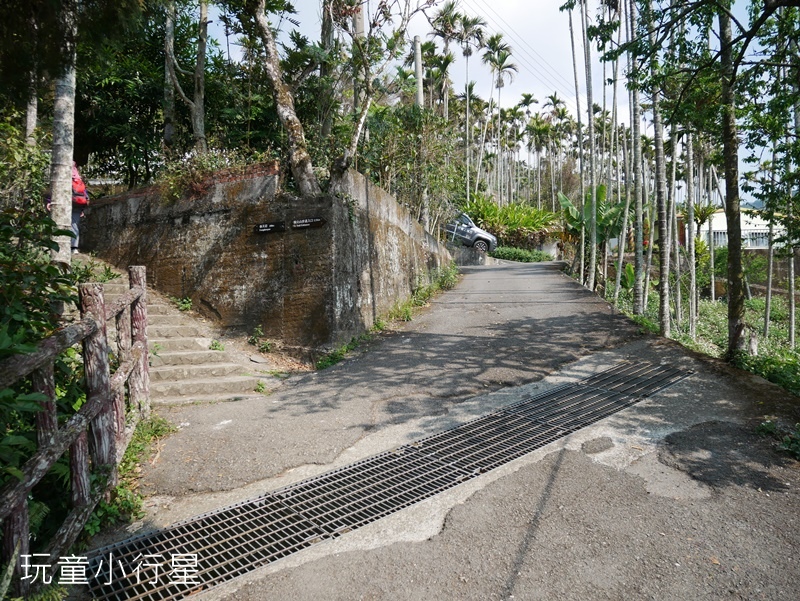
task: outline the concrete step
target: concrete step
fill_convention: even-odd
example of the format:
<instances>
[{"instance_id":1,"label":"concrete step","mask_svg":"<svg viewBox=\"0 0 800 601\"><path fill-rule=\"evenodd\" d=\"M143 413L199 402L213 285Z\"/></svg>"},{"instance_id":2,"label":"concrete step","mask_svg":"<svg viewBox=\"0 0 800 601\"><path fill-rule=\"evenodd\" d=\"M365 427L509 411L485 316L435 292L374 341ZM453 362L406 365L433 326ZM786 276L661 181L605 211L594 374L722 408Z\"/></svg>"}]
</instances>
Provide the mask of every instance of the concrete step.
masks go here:
<instances>
[{"instance_id":1,"label":"concrete step","mask_svg":"<svg viewBox=\"0 0 800 601\"><path fill-rule=\"evenodd\" d=\"M190 379L173 382L151 382L150 389L152 397L182 397L202 395L235 394L254 394L259 379L251 376L223 376L214 378Z\"/></svg>"},{"instance_id":2,"label":"concrete step","mask_svg":"<svg viewBox=\"0 0 800 601\"><path fill-rule=\"evenodd\" d=\"M148 306L148 326L154 326L187 325L192 325L191 319L186 316L178 314L151 314Z\"/></svg>"},{"instance_id":3,"label":"concrete step","mask_svg":"<svg viewBox=\"0 0 800 601\"><path fill-rule=\"evenodd\" d=\"M127 277L123 279L125 280L119 279L103 283L104 296L108 297L109 295L118 296L123 294L129 290L130 286L127 281Z\"/></svg>"},{"instance_id":4,"label":"concrete step","mask_svg":"<svg viewBox=\"0 0 800 601\"><path fill-rule=\"evenodd\" d=\"M159 339L186 338L197 338L205 336L206 330L200 326L192 324L188 325L154 325L148 324L147 331L148 338Z\"/></svg>"},{"instance_id":5,"label":"concrete step","mask_svg":"<svg viewBox=\"0 0 800 601\"><path fill-rule=\"evenodd\" d=\"M203 350L208 351L212 340L211 338L199 337L175 338L154 338L148 337L148 346L152 352L159 353L162 351L199 351Z\"/></svg>"},{"instance_id":6,"label":"concrete step","mask_svg":"<svg viewBox=\"0 0 800 601\"><path fill-rule=\"evenodd\" d=\"M205 364L193 365L163 366L153 367L149 370L151 382L175 382L184 381L188 379L212 379L218 377L227 376L233 374L242 374L243 370L241 365L234 363L203 363Z\"/></svg>"},{"instance_id":7,"label":"concrete step","mask_svg":"<svg viewBox=\"0 0 800 601\"><path fill-rule=\"evenodd\" d=\"M156 355L151 353L150 358L150 367L214 364L230 362L230 356L224 351L212 351L207 349L205 350L173 351L161 351Z\"/></svg>"},{"instance_id":8,"label":"concrete step","mask_svg":"<svg viewBox=\"0 0 800 601\"><path fill-rule=\"evenodd\" d=\"M154 303L152 304L148 302L148 317L156 315L165 315L170 314L176 309L170 305L161 303Z\"/></svg>"},{"instance_id":9,"label":"concrete step","mask_svg":"<svg viewBox=\"0 0 800 601\"><path fill-rule=\"evenodd\" d=\"M231 402L252 399L265 399L265 395L251 392L247 394L237 393L204 394L181 396L155 397L151 398L151 404L158 406L173 406L177 405L225 402Z\"/></svg>"}]
</instances>

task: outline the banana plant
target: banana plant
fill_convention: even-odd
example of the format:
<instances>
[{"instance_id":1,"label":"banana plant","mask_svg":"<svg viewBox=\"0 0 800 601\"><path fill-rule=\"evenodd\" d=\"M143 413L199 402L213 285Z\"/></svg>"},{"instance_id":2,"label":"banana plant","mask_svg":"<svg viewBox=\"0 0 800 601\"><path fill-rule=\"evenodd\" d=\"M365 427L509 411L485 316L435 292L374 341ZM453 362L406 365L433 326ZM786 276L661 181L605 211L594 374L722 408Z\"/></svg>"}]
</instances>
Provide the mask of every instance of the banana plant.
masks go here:
<instances>
[{"instance_id":1,"label":"banana plant","mask_svg":"<svg viewBox=\"0 0 800 601\"><path fill-rule=\"evenodd\" d=\"M611 239L619 236L622 229L622 212L624 208L622 204L612 204L606 200L606 185L599 185L596 192L597 206L596 214L597 222L598 245L604 245ZM582 228L589 232L591 225L591 191L587 191L582 213L563 192L558 192L558 198L562 208L566 233L572 241L578 239Z\"/></svg>"}]
</instances>

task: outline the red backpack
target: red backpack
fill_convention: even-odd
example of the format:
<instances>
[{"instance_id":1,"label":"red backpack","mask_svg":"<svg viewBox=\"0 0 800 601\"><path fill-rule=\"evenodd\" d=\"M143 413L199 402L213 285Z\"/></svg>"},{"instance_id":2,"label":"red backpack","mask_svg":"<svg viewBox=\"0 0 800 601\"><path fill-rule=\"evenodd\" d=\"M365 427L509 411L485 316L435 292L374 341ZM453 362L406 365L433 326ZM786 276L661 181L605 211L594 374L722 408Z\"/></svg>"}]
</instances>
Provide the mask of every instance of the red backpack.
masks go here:
<instances>
[{"instance_id":1,"label":"red backpack","mask_svg":"<svg viewBox=\"0 0 800 601\"><path fill-rule=\"evenodd\" d=\"M89 204L88 195L85 184L79 175L78 177L72 177L72 200L75 205L85 206Z\"/></svg>"}]
</instances>

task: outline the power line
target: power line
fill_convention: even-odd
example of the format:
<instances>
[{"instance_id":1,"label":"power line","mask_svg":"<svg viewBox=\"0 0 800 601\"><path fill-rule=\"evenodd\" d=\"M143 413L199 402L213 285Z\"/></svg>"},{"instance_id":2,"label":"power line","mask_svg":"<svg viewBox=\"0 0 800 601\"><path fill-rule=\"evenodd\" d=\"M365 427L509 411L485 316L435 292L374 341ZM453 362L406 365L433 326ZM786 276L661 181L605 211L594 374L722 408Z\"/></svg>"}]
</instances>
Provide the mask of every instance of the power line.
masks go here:
<instances>
[{"instance_id":1,"label":"power line","mask_svg":"<svg viewBox=\"0 0 800 601\"><path fill-rule=\"evenodd\" d=\"M484 0L474 0L481 3L486 9L490 11L496 16L498 21L503 24L504 31L508 31L521 42L522 46L526 47L533 55L539 59L549 73L559 79L567 86L567 89L571 89L574 83L566 79L555 69L548 63L546 59L542 56L526 41L524 37L520 36L508 22L490 5Z\"/></svg>"},{"instance_id":2,"label":"power line","mask_svg":"<svg viewBox=\"0 0 800 601\"><path fill-rule=\"evenodd\" d=\"M461 0L466 6L474 12L478 14L487 21L490 33L500 33L508 37L517 47L515 56L533 78L546 87L551 88L565 96L565 102L569 104L573 111L577 112L577 104L574 98L575 91L571 88L573 84L569 82L562 76L537 52L490 6L486 4L484 0ZM487 15L485 11L475 7L471 2L480 2L498 18Z\"/></svg>"}]
</instances>

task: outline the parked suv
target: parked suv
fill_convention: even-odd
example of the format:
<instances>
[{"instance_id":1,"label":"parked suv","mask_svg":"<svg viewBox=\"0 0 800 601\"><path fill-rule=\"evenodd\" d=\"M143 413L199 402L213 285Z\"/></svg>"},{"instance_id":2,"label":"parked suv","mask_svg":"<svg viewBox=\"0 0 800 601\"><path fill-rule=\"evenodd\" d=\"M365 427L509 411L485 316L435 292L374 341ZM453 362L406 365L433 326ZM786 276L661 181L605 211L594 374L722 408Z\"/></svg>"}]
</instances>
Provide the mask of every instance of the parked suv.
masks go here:
<instances>
[{"instance_id":1,"label":"parked suv","mask_svg":"<svg viewBox=\"0 0 800 601\"><path fill-rule=\"evenodd\" d=\"M475 225L468 215L462 213L452 222L447 224L444 228L447 234L447 238L452 241L459 240L465 246L470 246L481 252L489 252L494 250L497 246L497 240L495 236Z\"/></svg>"}]
</instances>

